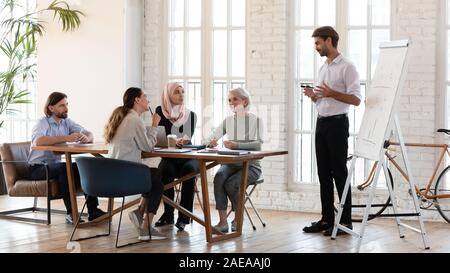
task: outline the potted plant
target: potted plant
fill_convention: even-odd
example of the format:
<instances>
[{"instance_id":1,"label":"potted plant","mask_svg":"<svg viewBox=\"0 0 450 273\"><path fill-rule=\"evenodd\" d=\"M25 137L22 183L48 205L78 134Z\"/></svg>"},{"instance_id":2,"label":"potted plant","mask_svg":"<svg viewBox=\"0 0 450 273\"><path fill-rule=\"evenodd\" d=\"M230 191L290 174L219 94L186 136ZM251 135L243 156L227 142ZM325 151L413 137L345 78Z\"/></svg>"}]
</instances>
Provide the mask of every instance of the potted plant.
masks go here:
<instances>
[{"instance_id":1,"label":"potted plant","mask_svg":"<svg viewBox=\"0 0 450 273\"><path fill-rule=\"evenodd\" d=\"M48 6L42 9L27 10L27 8L22 6L23 1L17 0L0 0L0 59L5 61L6 66L0 66L0 129L2 129L6 116L18 111L11 107L16 104L20 104L31 103L27 97L29 93L24 83L35 78L37 62L36 58L37 54L37 38L44 34L45 29L44 22L38 20L39 13L50 12L54 14L53 18L58 20L61 25L63 31L72 31L78 28L81 22L80 17L85 15L81 11L71 9L68 3L64 1L55 0ZM5 189L3 181L0 181L0 194L4 194ZM0 171L0 179L4 179Z\"/></svg>"}]
</instances>

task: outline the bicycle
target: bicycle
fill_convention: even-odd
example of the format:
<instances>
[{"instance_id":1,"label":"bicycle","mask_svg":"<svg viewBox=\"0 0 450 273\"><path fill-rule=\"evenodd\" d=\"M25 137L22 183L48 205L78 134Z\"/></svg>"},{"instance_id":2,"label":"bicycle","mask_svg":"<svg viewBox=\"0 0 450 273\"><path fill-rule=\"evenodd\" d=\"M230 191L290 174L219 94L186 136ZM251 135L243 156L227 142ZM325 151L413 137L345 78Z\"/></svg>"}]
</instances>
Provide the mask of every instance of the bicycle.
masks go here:
<instances>
[{"instance_id":1,"label":"bicycle","mask_svg":"<svg viewBox=\"0 0 450 273\"><path fill-rule=\"evenodd\" d=\"M415 184L415 192L420 203L420 208L426 210L435 210L430 207L434 207L447 222L450 223L450 165L445 166L439 175L433 187L433 183L440 168L443 163L443 160L446 154L450 157L449 144L434 144L412 143L405 143L405 147L432 148L439 148L441 151L437 163L431 176L424 188L420 188ZM392 207L391 199L389 195L386 201L370 205L372 210L369 214L368 221L378 217L410 216L410 214L382 214L388 207ZM395 159L396 156L392 154L394 150L391 146L398 146L401 144L394 142L386 141L384 147L386 149L385 154L390 166L394 166L399 172L404 179L408 182L409 180L406 172ZM374 178L379 162L375 162L372 166L367 179L361 184L356 187L359 191L363 191L373 183ZM362 222L363 213L356 215L352 213L352 222ZM387 170L388 174L386 178L390 184L394 187L392 172L388 166ZM353 198L352 209L357 208L365 209L366 203L362 204L354 203L358 200ZM436 131L450 136L450 130L446 129L440 129ZM338 204L335 204L335 210L337 213ZM408 194L412 195L411 189ZM350 156L348 160L353 159ZM367 201L365 198L363 201Z\"/></svg>"}]
</instances>

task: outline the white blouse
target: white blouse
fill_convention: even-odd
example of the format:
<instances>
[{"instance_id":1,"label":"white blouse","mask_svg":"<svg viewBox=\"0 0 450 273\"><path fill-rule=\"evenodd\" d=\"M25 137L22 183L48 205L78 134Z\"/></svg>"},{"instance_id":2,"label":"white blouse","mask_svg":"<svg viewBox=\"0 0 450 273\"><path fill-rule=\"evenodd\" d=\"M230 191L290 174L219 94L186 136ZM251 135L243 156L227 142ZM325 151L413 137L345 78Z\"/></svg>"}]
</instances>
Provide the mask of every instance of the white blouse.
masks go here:
<instances>
[{"instance_id":1,"label":"white blouse","mask_svg":"<svg viewBox=\"0 0 450 273\"><path fill-rule=\"evenodd\" d=\"M157 142L156 135L157 137L157 128L153 127L146 127L144 122L136 111L132 109L119 126L114 137L108 146L109 150L108 157L118 159L131 161L141 163L142 161L141 152L152 152Z\"/></svg>"}]
</instances>

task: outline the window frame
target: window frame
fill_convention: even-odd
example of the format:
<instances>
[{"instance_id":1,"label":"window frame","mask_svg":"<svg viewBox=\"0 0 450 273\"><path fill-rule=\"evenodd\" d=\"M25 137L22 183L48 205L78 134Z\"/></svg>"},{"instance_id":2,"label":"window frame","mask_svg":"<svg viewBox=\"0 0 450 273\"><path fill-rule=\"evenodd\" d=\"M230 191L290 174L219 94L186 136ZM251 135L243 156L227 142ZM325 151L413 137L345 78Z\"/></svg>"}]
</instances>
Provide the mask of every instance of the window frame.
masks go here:
<instances>
[{"instance_id":1,"label":"window frame","mask_svg":"<svg viewBox=\"0 0 450 273\"><path fill-rule=\"evenodd\" d=\"M4 122L3 126L0 133L0 142L10 142L28 141L31 139L32 129L37 121L38 118L37 115L38 110L37 105L37 95L38 91L37 86L37 79L30 79L24 83L23 84L30 93L26 98L26 99L30 100L30 103L24 104L11 105L10 107L13 109L17 109L20 111L16 114L8 115L7 116L5 112L1 117ZM23 0L21 1L25 3L24 8L27 12L32 8L37 8L37 0ZM16 135L16 128L22 131L24 129L25 135L20 132ZM34 5L29 3L34 1ZM25 130L23 127L25 123Z\"/></svg>"},{"instance_id":2,"label":"window frame","mask_svg":"<svg viewBox=\"0 0 450 273\"><path fill-rule=\"evenodd\" d=\"M449 55L450 29L450 23L449 19L450 15L450 4L449 0L441 0L439 4L441 6L438 18L438 22L440 27L437 44L437 56L446 56L446 58L437 58L437 83L436 83L438 99L441 99L442 103L436 103L437 113L436 123L439 128L450 128L450 119L448 116L450 113L449 109L450 105L449 96L448 92L450 91L450 79L448 76ZM437 141L443 143L449 141L443 134L437 134Z\"/></svg>"},{"instance_id":3,"label":"window frame","mask_svg":"<svg viewBox=\"0 0 450 273\"><path fill-rule=\"evenodd\" d=\"M196 130L196 136L201 132L200 140L210 134L211 130L219 124L214 124L214 112L213 89L215 80L222 80L226 82L227 90L231 87L232 83L237 79L244 81L244 85L247 85L248 65L248 54L247 50L248 38L248 19L249 15L248 10L249 1L246 0L245 7L245 26L241 27L233 27L231 23L231 11L227 13L227 27L214 27L212 18L213 14L212 0L202 0L201 24L200 28L201 32L201 74L199 78L201 85L201 100L202 114L197 116L198 120ZM227 77L214 77L213 72L213 30L220 29L227 30ZM233 77L231 71L232 55L230 54L231 50L231 31L241 29L245 31L245 59L244 63L245 67L245 77ZM164 1L163 8L163 32L161 41L161 45L163 56L163 60L161 66L162 75L160 84L162 88L169 80L179 80L180 77L170 77L168 68L169 60L169 54L168 50L169 40L169 33L171 29L178 29L169 27L169 1ZM193 77L182 77L186 92L187 80ZM229 11L233 0L226 0ZM224 102L223 115L226 111L226 102ZM185 7L185 25L187 18L187 10ZM183 60L186 67L186 53ZM184 41L185 50L187 48L186 39ZM189 27L177 28L180 29L189 29ZM186 5L187 0L184 0ZM186 38L186 31L184 35Z\"/></svg>"},{"instance_id":4,"label":"window frame","mask_svg":"<svg viewBox=\"0 0 450 273\"><path fill-rule=\"evenodd\" d=\"M288 145L290 152L288 166L289 170L288 175L288 190L293 191L298 191L302 190L306 187L312 187L318 184L317 168L315 157L315 146L314 142L315 120L318 111L313 110L313 118L312 131L307 131L297 130L297 116L298 110L296 105L297 101L298 85L295 65L297 57L296 46L296 31L304 28L296 26L296 15L295 10L296 1L293 0L288 2L289 34L289 59L288 63L289 69L289 100L288 109L294 115L289 115L289 128ZM370 83L372 63L372 31L375 29L385 29L389 26L373 26L372 21L372 10L369 3L374 0L368 0L368 6L367 26L349 26L347 20L349 15L348 6L348 0L340 2L336 0L336 23L335 27L340 36L339 46L339 50L344 56L348 56L348 34L350 30L361 29L366 30L367 36L366 40L367 44L367 51L366 62L367 76L365 80L361 80L361 86L366 86ZM302 134L311 134L312 138L312 168L311 181L297 181L297 153L300 149L301 143L297 143L297 137ZM391 40L394 39L393 32L395 28L394 12L396 9L396 0L390 0L391 6L390 19L390 23L389 27ZM315 4L314 24L313 28L318 27L317 8L318 4ZM317 63L318 58L314 57L314 64L317 68L314 72L314 80L317 79L317 71L321 65ZM365 168L365 177L372 163L366 160L364 164ZM350 137L355 137L358 132L350 132ZM312 27L305 27L306 30ZM350 111L354 110L351 107ZM311 46L313 46L312 39Z\"/></svg>"}]
</instances>

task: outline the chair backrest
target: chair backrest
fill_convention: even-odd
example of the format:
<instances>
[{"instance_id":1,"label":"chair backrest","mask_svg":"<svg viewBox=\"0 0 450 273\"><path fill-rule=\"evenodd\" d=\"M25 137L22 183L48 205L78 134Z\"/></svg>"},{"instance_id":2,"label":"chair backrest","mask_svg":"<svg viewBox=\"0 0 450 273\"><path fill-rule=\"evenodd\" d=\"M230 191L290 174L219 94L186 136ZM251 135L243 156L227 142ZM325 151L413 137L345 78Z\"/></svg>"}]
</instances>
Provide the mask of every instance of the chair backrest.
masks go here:
<instances>
[{"instance_id":1,"label":"chair backrest","mask_svg":"<svg viewBox=\"0 0 450 273\"><path fill-rule=\"evenodd\" d=\"M80 179L82 190L87 194L91 196L104 197L120 197L145 193L150 192L152 183L151 178L151 171L149 167L143 164L122 160L106 158L90 157L79 157L75 159L80 175Z\"/></svg>"},{"instance_id":2,"label":"chair backrest","mask_svg":"<svg viewBox=\"0 0 450 273\"><path fill-rule=\"evenodd\" d=\"M5 180L8 191L14 187L16 181L28 178L28 164L27 162L29 154L31 142L21 142L19 143L5 143L0 146L0 150L1 160L5 163L2 163Z\"/></svg>"}]
</instances>

